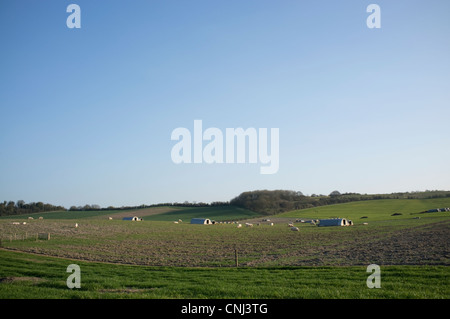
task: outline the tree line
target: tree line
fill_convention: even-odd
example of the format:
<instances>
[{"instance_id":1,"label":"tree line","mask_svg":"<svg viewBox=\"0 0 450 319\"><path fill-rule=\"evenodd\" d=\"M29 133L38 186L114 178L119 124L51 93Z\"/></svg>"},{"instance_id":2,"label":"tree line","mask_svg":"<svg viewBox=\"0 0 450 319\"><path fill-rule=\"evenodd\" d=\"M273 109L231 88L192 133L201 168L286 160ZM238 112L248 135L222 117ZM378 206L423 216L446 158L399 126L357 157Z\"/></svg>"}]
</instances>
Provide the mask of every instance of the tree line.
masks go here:
<instances>
[{"instance_id":1,"label":"tree line","mask_svg":"<svg viewBox=\"0 0 450 319\"><path fill-rule=\"evenodd\" d=\"M18 215L36 213L43 212L56 211L67 210L61 206L57 206L46 203L40 202L36 202L26 203L22 200L18 200L17 202L12 201L8 201L0 202L0 216L13 215Z\"/></svg>"}]
</instances>

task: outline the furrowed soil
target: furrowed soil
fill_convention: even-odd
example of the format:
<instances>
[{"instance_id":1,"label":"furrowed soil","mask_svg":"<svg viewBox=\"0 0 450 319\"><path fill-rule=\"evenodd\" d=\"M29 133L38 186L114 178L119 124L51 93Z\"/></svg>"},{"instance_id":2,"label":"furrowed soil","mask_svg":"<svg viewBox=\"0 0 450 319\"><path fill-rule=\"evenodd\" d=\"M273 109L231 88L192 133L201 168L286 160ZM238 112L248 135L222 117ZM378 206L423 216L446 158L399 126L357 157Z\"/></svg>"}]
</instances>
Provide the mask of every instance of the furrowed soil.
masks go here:
<instances>
[{"instance_id":1,"label":"furrowed soil","mask_svg":"<svg viewBox=\"0 0 450 319\"><path fill-rule=\"evenodd\" d=\"M407 219L400 221L380 221L366 225L360 224L347 227L319 227L305 223L297 223L298 232L291 231L285 222L279 220L273 227L266 223L249 227L237 228L235 224L202 225L193 225L185 223L175 224L171 222L86 220L78 222L79 226L75 229L74 222L65 220L33 220L24 225L12 225L12 221L0 221L0 229L3 248L52 256L92 261L154 266L211 267L230 267L236 265L236 252L239 265L251 267L284 266L352 266L373 264L384 265L450 265L450 221L446 218L423 218L419 220ZM52 234L50 240L37 240L34 234L45 232Z\"/></svg>"}]
</instances>

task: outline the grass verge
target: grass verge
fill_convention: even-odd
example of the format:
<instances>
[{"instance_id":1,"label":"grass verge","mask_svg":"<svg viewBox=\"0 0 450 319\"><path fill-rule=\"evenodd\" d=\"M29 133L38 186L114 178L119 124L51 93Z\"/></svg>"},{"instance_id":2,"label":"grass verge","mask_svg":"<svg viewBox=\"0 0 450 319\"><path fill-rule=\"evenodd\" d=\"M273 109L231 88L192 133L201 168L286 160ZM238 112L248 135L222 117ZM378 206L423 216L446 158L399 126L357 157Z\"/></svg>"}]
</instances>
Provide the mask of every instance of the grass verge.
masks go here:
<instances>
[{"instance_id":1,"label":"grass verge","mask_svg":"<svg viewBox=\"0 0 450 319\"><path fill-rule=\"evenodd\" d=\"M296 299L373 299L448 299L450 295L448 280L450 273L450 268L446 266L381 266L381 288L369 289L365 283L370 273L366 273L366 267L359 266L343 267L279 267L257 268L202 268L180 267L151 267L75 261L68 259L50 257L24 253L0 250L0 299L72 299L85 298L90 299L141 298L164 299ZM65 283L70 273L66 272L67 266L73 263L78 264L81 270L81 289L69 289Z\"/></svg>"}]
</instances>

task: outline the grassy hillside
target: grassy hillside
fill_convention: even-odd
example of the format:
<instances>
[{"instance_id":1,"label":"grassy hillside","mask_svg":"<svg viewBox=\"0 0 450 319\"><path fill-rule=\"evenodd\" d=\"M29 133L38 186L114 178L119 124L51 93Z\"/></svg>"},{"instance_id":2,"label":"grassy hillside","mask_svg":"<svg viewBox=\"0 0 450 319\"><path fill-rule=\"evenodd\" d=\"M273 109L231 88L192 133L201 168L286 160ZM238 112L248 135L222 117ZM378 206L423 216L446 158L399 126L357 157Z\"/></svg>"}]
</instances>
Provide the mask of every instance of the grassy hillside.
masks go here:
<instances>
[{"instance_id":1,"label":"grassy hillside","mask_svg":"<svg viewBox=\"0 0 450 319\"><path fill-rule=\"evenodd\" d=\"M365 201L387 199L424 199L445 198L450 199L450 191L432 191L383 194L370 194L348 193L341 194L337 191L333 191L330 195L316 195L306 196L297 191L281 190L258 190L254 191L244 192L230 201L230 204L257 212L266 215L270 215L284 213L290 211L329 205L346 203L358 201Z\"/></svg>"},{"instance_id":2,"label":"grassy hillside","mask_svg":"<svg viewBox=\"0 0 450 319\"><path fill-rule=\"evenodd\" d=\"M292 211L276 215L279 217L305 218L311 218L315 219L339 217L351 219L355 222L365 219L366 216L368 220L385 220L407 218L425 216L429 214L416 214L430 209L446 207L450 207L450 198L439 198L437 199L396 199L374 200L345 203ZM449 211L442 213L429 213L434 214L450 215ZM401 215L391 216L394 214L403 214Z\"/></svg>"},{"instance_id":3,"label":"grassy hillside","mask_svg":"<svg viewBox=\"0 0 450 319\"><path fill-rule=\"evenodd\" d=\"M158 221L174 221L181 219L188 222L191 218L207 218L218 221L231 220L239 220L251 218L259 216L260 214L245 209L232 206L192 207L172 207L164 206L162 207L155 207L138 209L124 210L110 210L88 211L62 211L10 216L2 216L0 219L14 219L25 220L29 217L36 219L42 216L45 219L58 219L77 220L89 218L90 219L106 219L110 217L117 220L121 220L126 216L138 216L145 220Z\"/></svg>"},{"instance_id":4,"label":"grassy hillside","mask_svg":"<svg viewBox=\"0 0 450 319\"><path fill-rule=\"evenodd\" d=\"M239 220L248 219L261 216L261 213L255 212L247 209L234 206L190 207L166 206L160 206L147 208L124 210L73 211L59 211L7 216L1 216L0 219L20 219L24 220L30 217L37 219L42 216L46 219L68 219L68 220L89 218L100 219L106 219L111 216L115 219L121 219L126 216L138 216L150 221L174 221L180 219L187 221L193 218L207 218L218 221L231 220ZM363 217L368 217L372 220L392 219L392 214L403 214L395 216L396 220L403 217L409 217L413 214L435 208L450 207L450 198L434 198L432 199L383 199L359 201L315 207L311 208L295 210L278 214L277 217L308 218L318 219L322 218L341 217L351 219L355 222Z\"/></svg>"},{"instance_id":5,"label":"grassy hillside","mask_svg":"<svg viewBox=\"0 0 450 319\"><path fill-rule=\"evenodd\" d=\"M231 220L239 220L251 218L259 216L260 214L245 209L232 206L223 206L219 207L181 207L176 210L159 214L151 215L147 216L143 216L145 220L158 221L175 221L181 219L186 222L188 222L193 218L208 218L212 220L220 221Z\"/></svg>"}]
</instances>

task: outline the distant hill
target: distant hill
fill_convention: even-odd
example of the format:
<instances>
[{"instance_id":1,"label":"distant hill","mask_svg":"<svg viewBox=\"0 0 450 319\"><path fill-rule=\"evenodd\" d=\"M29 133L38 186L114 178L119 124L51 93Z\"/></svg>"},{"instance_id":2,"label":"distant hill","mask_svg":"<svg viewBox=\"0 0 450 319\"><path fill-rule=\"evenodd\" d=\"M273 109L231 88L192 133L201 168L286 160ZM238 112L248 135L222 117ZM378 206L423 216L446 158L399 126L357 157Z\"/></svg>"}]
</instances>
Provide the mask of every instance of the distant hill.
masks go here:
<instances>
[{"instance_id":1,"label":"distant hill","mask_svg":"<svg viewBox=\"0 0 450 319\"><path fill-rule=\"evenodd\" d=\"M316 195L306 196L297 191L281 190L256 190L242 193L230 201L231 205L243 208L266 215L271 215L291 211L335 204L361 201L365 201L385 199L422 199L445 198L450 198L450 191L437 191L409 192L386 194L371 194L373 195L354 193L346 193L342 194L337 191L333 191L330 195Z\"/></svg>"},{"instance_id":2,"label":"distant hill","mask_svg":"<svg viewBox=\"0 0 450 319\"><path fill-rule=\"evenodd\" d=\"M450 191L438 191L406 192L386 194L376 194L342 193L333 190L329 195L313 194L306 197L302 192L287 190L256 190L242 193L228 202L196 203L164 203L149 205L143 205L131 207L112 207L102 208L97 205L73 206L68 210L63 207L40 202L27 204L23 201L0 202L0 218L17 218L38 217L44 213L46 218L59 219L96 218L102 216L106 218L111 215L122 216L132 215L142 217L148 217L152 220L171 220L179 215L184 215L190 208L190 215L197 217L215 218L220 220L242 219L265 215L272 215L292 211L336 204L354 202L387 199L427 199L450 198ZM208 215L209 217L199 215Z\"/></svg>"}]
</instances>

